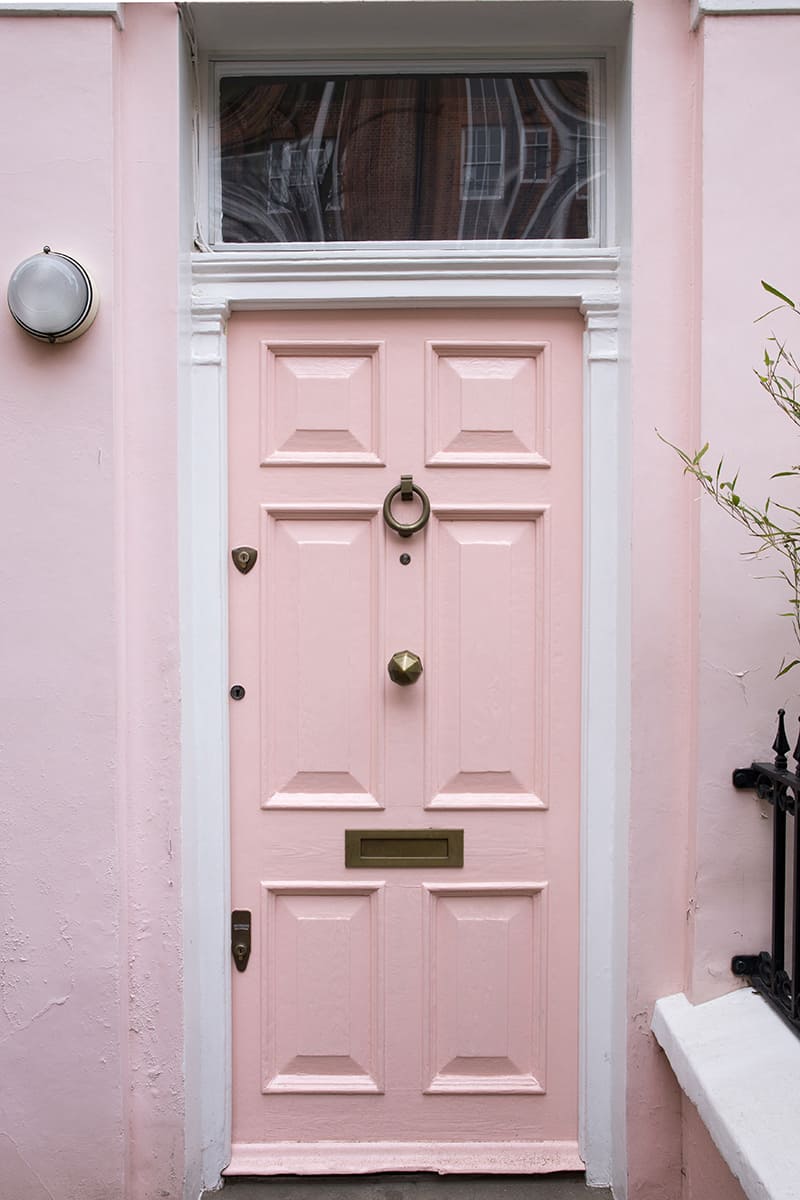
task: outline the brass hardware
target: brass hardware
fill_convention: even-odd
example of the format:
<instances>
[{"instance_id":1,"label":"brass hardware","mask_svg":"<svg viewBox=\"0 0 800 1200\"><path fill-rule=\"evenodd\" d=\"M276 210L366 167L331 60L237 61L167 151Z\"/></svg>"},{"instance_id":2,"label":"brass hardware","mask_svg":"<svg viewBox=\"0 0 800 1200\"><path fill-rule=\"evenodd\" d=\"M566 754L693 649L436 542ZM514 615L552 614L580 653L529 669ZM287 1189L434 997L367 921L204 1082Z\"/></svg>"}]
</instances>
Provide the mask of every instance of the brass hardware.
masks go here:
<instances>
[{"instance_id":1,"label":"brass hardware","mask_svg":"<svg viewBox=\"0 0 800 1200\"><path fill-rule=\"evenodd\" d=\"M235 966L239 972L244 972L247 966L251 951L251 927L252 921L251 912L246 910L236 910L232 912L231 925L231 948Z\"/></svg>"},{"instance_id":2,"label":"brass hardware","mask_svg":"<svg viewBox=\"0 0 800 1200\"><path fill-rule=\"evenodd\" d=\"M237 569L241 573L246 575L254 566L258 557L258 553L256 549L251 547L242 546L236 548L231 551L232 558L234 565Z\"/></svg>"},{"instance_id":3,"label":"brass hardware","mask_svg":"<svg viewBox=\"0 0 800 1200\"><path fill-rule=\"evenodd\" d=\"M393 682L401 686L408 686L416 683L423 671L423 667L421 659L416 653L405 650L393 654L387 666L388 673Z\"/></svg>"},{"instance_id":4,"label":"brass hardware","mask_svg":"<svg viewBox=\"0 0 800 1200\"><path fill-rule=\"evenodd\" d=\"M394 868L423 867L427 869L438 867L445 868L462 868L463 864L464 830L458 829L389 830L374 829L370 830L345 830L345 866L349 868Z\"/></svg>"},{"instance_id":5,"label":"brass hardware","mask_svg":"<svg viewBox=\"0 0 800 1200\"><path fill-rule=\"evenodd\" d=\"M430 516L430 500L422 488L413 483L413 475L402 475L400 484L391 489L385 499L383 507L383 516L386 524L401 537L408 537L424 528ZM410 502L415 494L419 497L422 507L421 514L415 522L404 524L397 521L391 512L393 500L399 494L402 501Z\"/></svg>"}]
</instances>

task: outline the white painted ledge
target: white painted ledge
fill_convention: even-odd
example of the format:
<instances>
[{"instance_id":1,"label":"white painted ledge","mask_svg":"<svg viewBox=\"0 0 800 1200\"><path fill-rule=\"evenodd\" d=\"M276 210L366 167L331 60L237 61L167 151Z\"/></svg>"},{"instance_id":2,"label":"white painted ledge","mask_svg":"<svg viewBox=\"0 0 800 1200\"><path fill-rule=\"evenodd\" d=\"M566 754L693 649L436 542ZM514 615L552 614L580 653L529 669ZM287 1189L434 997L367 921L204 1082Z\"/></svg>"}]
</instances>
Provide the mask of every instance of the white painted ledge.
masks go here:
<instances>
[{"instance_id":1,"label":"white painted ledge","mask_svg":"<svg viewBox=\"0 0 800 1200\"><path fill-rule=\"evenodd\" d=\"M57 16L61 17L78 16L82 17L91 16L111 17L120 31L124 24L121 3L106 3L101 0L31 0L17 0L17 2L0 2L0 16Z\"/></svg>"},{"instance_id":2,"label":"white painted ledge","mask_svg":"<svg viewBox=\"0 0 800 1200\"><path fill-rule=\"evenodd\" d=\"M798 1169L797 1098L800 1093L800 1041L757 994L746 988L694 1007L682 993L661 999L656 1004L651 1027L688 1099L696 1106L718 1150L741 1185L749 1200L800 1200L800 1173Z\"/></svg>"},{"instance_id":3,"label":"white painted ledge","mask_svg":"<svg viewBox=\"0 0 800 1200\"><path fill-rule=\"evenodd\" d=\"M800 13L800 0L691 0L691 26L694 30L702 19L707 16L772 15Z\"/></svg>"}]
</instances>

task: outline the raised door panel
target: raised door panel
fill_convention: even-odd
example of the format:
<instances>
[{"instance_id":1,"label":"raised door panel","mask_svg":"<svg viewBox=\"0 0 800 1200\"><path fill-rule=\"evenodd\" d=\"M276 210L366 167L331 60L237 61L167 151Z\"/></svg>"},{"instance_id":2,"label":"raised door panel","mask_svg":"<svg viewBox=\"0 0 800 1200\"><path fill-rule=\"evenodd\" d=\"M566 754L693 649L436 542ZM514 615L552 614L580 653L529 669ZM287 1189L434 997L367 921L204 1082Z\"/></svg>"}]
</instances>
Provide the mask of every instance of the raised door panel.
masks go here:
<instances>
[{"instance_id":1,"label":"raised door panel","mask_svg":"<svg viewBox=\"0 0 800 1200\"><path fill-rule=\"evenodd\" d=\"M547 960L546 945L546 883L524 885L426 886L425 1076L426 1092L464 1094L541 1093L545 1092L546 998Z\"/></svg>"},{"instance_id":2,"label":"raised door panel","mask_svg":"<svg viewBox=\"0 0 800 1200\"><path fill-rule=\"evenodd\" d=\"M547 662L547 510L515 511L488 509L438 513L430 535L429 588L431 667L428 689L428 808L467 809L542 808L545 804L542 782L545 776L544 714L547 701L545 685Z\"/></svg>"},{"instance_id":3,"label":"raised door panel","mask_svg":"<svg viewBox=\"0 0 800 1200\"><path fill-rule=\"evenodd\" d=\"M271 1093L379 1092L383 1090L383 981L382 958L384 938L382 894L381 886L262 883L264 938L262 996L262 1092Z\"/></svg>"},{"instance_id":4,"label":"raised door panel","mask_svg":"<svg viewBox=\"0 0 800 1200\"><path fill-rule=\"evenodd\" d=\"M549 467L550 446L549 344L545 343L429 343L427 347L427 460L429 466L506 466Z\"/></svg>"},{"instance_id":5,"label":"raised door panel","mask_svg":"<svg viewBox=\"0 0 800 1200\"><path fill-rule=\"evenodd\" d=\"M379 634L379 555L375 512L339 510L280 511L265 509L263 624L264 709L261 723L263 805L268 808L377 808L381 806L380 734L383 696L375 672Z\"/></svg>"},{"instance_id":6,"label":"raised door panel","mask_svg":"<svg viewBox=\"0 0 800 1200\"><path fill-rule=\"evenodd\" d=\"M297 465L381 466L384 417L383 349L381 343L323 342L263 342L260 389L262 466Z\"/></svg>"}]
</instances>

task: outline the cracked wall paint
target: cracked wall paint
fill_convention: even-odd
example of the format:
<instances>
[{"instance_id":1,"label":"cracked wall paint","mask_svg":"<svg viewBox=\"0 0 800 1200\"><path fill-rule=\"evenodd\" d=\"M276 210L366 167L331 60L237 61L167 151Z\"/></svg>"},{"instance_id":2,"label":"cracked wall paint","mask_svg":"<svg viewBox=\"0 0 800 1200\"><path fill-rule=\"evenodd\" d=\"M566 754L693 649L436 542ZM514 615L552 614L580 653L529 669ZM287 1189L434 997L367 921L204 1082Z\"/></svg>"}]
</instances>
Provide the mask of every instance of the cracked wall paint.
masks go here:
<instances>
[{"instance_id":1,"label":"cracked wall paint","mask_svg":"<svg viewBox=\"0 0 800 1200\"><path fill-rule=\"evenodd\" d=\"M180 29L177 10L170 4L128 5L119 74L121 157L118 181L124 214L120 352L125 361L117 417L124 434L126 470L119 502L125 512L124 597L126 640L123 731L126 763L127 987L127 1200L179 1199L183 1190L182 932L180 910L179 631L177 577L177 435L179 202L177 167L180 149L178 64ZM124 201L135 194L136 206Z\"/></svg>"},{"instance_id":2,"label":"cracked wall paint","mask_svg":"<svg viewBox=\"0 0 800 1200\"><path fill-rule=\"evenodd\" d=\"M48 1188L28 1161L24 1157L14 1139L0 1129L0 1166L2 1170L3 1188L8 1197L25 1197L25 1200L58 1200L56 1194Z\"/></svg>"},{"instance_id":3,"label":"cracked wall paint","mask_svg":"<svg viewBox=\"0 0 800 1200\"><path fill-rule=\"evenodd\" d=\"M0 322L0 350L4 364L0 395L0 499L5 515L0 591L4 598L2 677L15 683L0 696L2 807L0 834L3 939L0 954L0 1194L61 1200L108 1200L120 1193L123 1128L119 1015L119 893L114 763L116 759L115 597L113 579L96 547L113 542L112 415L108 399L114 387L109 305L113 305L113 89L111 21L2 20L0 43L0 101L5 112L26 112L31 120L4 122L0 138L3 162L17 169L6 177L0 199L3 226L2 275L46 240L89 262L104 301L91 337L72 343L56 361L6 321Z\"/></svg>"},{"instance_id":4,"label":"cracked wall paint","mask_svg":"<svg viewBox=\"0 0 800 1200\"><path fill-rule=\"evenodd\" d=\"M0 591L3 597L2 678L14 683L0 692L0 1152L0 1196L5 1200L141 1200L182 1195L182 1109L179 892L177 595L175 537L175 423L177 229L167 216L177 190L177 118L168 137L170 109L176 110L178 22L173 4L131 6L124 37L110 17L0 16L0 98L4 111L26 114L0 128L2 276L46 241L84 260L97 281L101 302L97 321L84 339L57 347L33 343L8 320L0 320L0 499L5 519Z\"/></svg>"}]
</instances>

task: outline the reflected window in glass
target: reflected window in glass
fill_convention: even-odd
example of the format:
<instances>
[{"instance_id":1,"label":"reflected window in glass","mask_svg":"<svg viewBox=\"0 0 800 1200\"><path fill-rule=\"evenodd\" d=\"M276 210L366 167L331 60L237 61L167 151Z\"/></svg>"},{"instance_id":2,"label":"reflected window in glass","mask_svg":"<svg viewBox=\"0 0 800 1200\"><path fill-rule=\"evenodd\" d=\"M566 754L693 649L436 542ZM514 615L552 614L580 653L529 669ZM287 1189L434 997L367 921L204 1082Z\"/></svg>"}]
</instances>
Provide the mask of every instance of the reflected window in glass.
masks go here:
<instances>
[{"instance_id":1,"label":"reflected window in glass","mask_svg":"<svg viewBox=\"0 0 800 1200\"><path fill-rule=\"evenodd\" d=\"M541 126L526 126L523 131L523 162L522 181L526 183L538 183L547 182L550 177L551 149L551 131L549 127Z\"/></svg>"},{"instance_id":2,"label":"reflected window in glass","mask_svg":"<svg viewBox=\"0 0 800 1200\"><path fill-rule=\"evenodd\" d=\"M500 125L488 126L471 126L462 131L463 162L462 185L462 199L473 200L500 199L503 195L504 177L504 130Z\"/></svg>"},{"instance_id":3,"label":"reflected window in glass","mask_svg":"<svg viewBox=\"0 0 800 1200\"><path fill-rule=\"evenodd\" d=\"M267 212L273 214L296 209L306 211L319 201L326 212L339 207L340 188L334 161L335 138L307 138L296 140L275 140L268 145L266 153Z\"/></svg>"}]
</instances>

